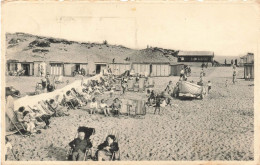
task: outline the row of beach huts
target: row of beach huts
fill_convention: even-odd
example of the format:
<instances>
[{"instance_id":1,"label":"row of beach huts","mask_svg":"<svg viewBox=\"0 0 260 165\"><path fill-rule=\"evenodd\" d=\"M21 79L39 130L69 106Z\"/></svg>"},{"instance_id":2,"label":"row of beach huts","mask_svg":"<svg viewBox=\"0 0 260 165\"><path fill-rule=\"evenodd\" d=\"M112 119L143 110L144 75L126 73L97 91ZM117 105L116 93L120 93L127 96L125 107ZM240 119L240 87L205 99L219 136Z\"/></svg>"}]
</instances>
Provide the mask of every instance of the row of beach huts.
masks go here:
<instances>
[{"instance_id":1,"label":"row of beach huts","mask_svg":"<svg viewBox=\"0 0 260 165\"><path fill-rule=\"evenodd\" d=\"M8 59L7 62L7 66L6 70L9 72L15 71L24 70L24 75L29 76L41 76L47 73L51 75L55 75L72 76L74 72L79 70L84 69L87 75L93 75L98 74L107 67L111 68L112 72L116 75L122 74L127 70L133 68L136 73L144 73L148 74L153 77L166 76L177 76L180 74L180 70L186 65L190 64L191 62L196 63L200 63L204 62L211 63L213 62L214 53L212 52L195 51L191 52L179 52L179 57L170 56L160 53L155 53L148 50L140 50L142 51L137 51L130 55L129 54L129 59L122 58L118 58L114 59L113 58L97 59L93 58L84 59L73 58L69 59L69 60L65 58L52 60L53 59L38 61L28 58L26 60L20 59L22 60Z\"/></svg>"}]
</instances>

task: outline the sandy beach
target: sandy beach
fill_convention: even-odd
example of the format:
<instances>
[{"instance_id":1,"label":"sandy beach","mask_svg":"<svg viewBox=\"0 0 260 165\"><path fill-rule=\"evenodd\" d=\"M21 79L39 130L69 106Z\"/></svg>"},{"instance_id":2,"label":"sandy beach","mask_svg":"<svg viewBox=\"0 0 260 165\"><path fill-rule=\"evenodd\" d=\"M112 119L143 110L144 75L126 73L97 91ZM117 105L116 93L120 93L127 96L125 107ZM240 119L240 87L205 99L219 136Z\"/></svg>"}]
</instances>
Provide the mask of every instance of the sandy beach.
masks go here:
<instances>
[{"instance_id":1,"label":"sandy beach","mask_svg":"<svg viewBox=\"0 0 260 165\"><path fill-rule=\"evenodd\" d=\"M17 157L21 161L62 161L66 160L66 154L69 149L68 143L74 139L78 126L84 126L96 128L96 134L91 137L93 144L93 155L97 146L104 141L106 135L109 130L114 130L120 134L119 141L120 152L122 161L147 160L177 160L175 161L187 160L253 160L254 144L254 87L249 85L253 84L253 81L246 81L242 79L243 75L243 68L237 68L238 74L237 84L232 84L232 68L228 67L224 67L216 68L212 67L205 70L206 74L205 81L206 83L209 79L212 83L212 89L208 95L202 100L182 100L173 98L173 106L169 106L162 110L162 115L153 115L154 109L150 107L144 117L136 118L124 116L116 117L106 117L100 114L90 116L85 109L70 110L70 116L51 118L51 128L43 130L41 134L36 134L35 136L23 138L19 135L13 135L9 136L12 141L14 151ZM155 77L155 91L162 91L171 79L175 85L179 77ZM33 87L35 83L28 83L24 82L19 84L13 77L7 77L7 84L14 86L23 93L34 90L34 88L26 88L26 85ZM120 96L118 92L114 94L120 98L126 98L134 97L137 99L141 99L145 98L145 93L127 92L124 96ZM191 77L188 77L188 81L193 80L198 82L200 68L192 68ZM9 160L14 160L13 156L9 155ZM224 86L227 78L228 86Z\"/></svg>"}]
</instances>

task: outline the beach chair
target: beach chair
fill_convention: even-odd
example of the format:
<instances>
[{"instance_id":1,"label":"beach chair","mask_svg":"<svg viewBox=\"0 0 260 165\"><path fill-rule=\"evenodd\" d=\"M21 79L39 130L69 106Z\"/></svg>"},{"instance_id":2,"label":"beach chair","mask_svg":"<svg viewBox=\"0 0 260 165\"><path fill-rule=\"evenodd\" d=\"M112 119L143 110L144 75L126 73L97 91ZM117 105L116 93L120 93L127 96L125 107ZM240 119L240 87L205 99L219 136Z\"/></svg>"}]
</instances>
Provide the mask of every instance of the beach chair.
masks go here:
<instances>
[{"instance_id":1,"label":"beach chair","mask_svg":"<svg viewBox=\"0 0 260 165\"><path fill-rule=\"evenodd\" d=\"M118 144L118 146L119 150L112 153L112 155L110 161L119 161L121 160L120 155L121 157L120 146L120 136L119 132L113 129L112 129L108 131L107 131L105 135L104 140L105 141L107 136L110 135L114 135L116 137L115 142L119 143Z\"/></svg>"},{"instance_id":2,"label":"beach chair","mask_svg":"<svg viewBox=\"0 0 260 165\"><path fill-rule=\"evenodd\" d=\"M25 127L24 124L18 121L17 114L15 113L13 108L9 107L7 107L6 111L5 109L5 114L7 115L4 115L8 118L6 120L8 123L5 124L10 125L12 124L17 132L24 137L26 135L26 131L27 132ZM9 118L9 121L8 120Z\"/></svg>"},{"instance_id":3,"label":"beach chair","mask_svg":"<svg viewBox=\"0 0 260 165\"><path fill-rule=\"evenodd\" d=\"M91 136L95 134L95 130L96 129L83 126L79 126L81 127L78 127L77 131L74 137L74 139L77 138L79 132L84 132L85 134L85 139L89 139L90 137ZM92 148L88 148L87 150L86 148L86 151L84 155L84 161L86 161L90 159L92 159ZM71 147L67 153L66 160L71 161L72 159L72 154L73 150ZM93 144L92 140L91 143Z\"/></svg>"},{"instance_id":4,"label":"beach chair","mask_svg":"<svg viewBox=\"0 0 260 165\"><path fill-rule=\"evenodd\" d=\"M128 86L128 91L133 91L134 90L134 86L135 80L128 80L127 84Z\"/></svg>"},{"instance_id":5,"label":"beach chair","mask_svg":"<svg viewBox=\"0 0 260 165\"><path fill-rule=\"evenodd\" d=\"M139 83L139 91L142 92L145 90L145 78L140 78Z\"/></svg>"}]
</instances>

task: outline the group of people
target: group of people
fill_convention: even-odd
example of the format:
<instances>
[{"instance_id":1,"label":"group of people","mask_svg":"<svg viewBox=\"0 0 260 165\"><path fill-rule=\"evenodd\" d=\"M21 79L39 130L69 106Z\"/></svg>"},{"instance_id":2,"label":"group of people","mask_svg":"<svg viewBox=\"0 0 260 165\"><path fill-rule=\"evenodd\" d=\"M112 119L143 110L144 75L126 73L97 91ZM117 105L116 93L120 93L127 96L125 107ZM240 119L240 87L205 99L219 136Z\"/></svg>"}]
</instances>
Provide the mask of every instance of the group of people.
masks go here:
<instances>
[{"instance_id":1,"label":"group of people","mask_svg":"<svg viewBox=\"0 0 260 165\"><path fill-rule=\"evenodd\" d=\"M72 152L72 158L70 158L74 161L84 161L88 155L88 153L87 153L93 146L93 145L89 137L86 136L85 132L81 131L79 132L78 133L78 137L69 143L70 148L71 146ZM97 150L94 157L93 158L94 160L103 161L107 161L111 160L116 159L116 156L115 151L116 153L119 149L118 142L117 144L115 135L108 135L105 141L99 145L98 144Z\"/></svg>"},{"instance_id":2,"label":"group of people","mask_svg":"<svg viewBox=\"0 0 260 165\"><path fill-rule=\"evenodd\" d=\"M36 84L35 93L37 95L43 93L50 92L54 91L56 87L55 86L54 80L51 82L49 73L47 73L46 76L41 79L41 82L40 82Z\"/></svg>"}]
</instances>

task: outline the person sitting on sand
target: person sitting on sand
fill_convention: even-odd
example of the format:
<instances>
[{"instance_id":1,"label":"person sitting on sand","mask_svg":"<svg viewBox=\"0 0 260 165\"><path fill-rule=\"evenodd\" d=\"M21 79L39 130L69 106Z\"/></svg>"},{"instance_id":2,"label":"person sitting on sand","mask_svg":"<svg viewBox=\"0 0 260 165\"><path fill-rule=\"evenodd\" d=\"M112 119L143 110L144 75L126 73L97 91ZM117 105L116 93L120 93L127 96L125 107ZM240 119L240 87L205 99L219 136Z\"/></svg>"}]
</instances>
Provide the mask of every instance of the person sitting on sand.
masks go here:
<instances>
[{"instance_id":1,"label":"person sitting on sand","mask_svg":"<svg viewBox=\"0 0 260 165\"><path fill-rule=\"evenodd\" d=\"M112 108L114 112L115 113L113 114L118 116L119 114L120 109L121 107L121 103L119 99L117 98L115 98L112 105Z\"/></svg>"},{"instance_id":2,"label":"person sitting on sand","mask_svg":"<svg viewBox=\"0 0 260 165\"><path fill-rule=\"evenodd\" d=\"M91 102L89 106L90 108L90 114L95 114L98 108L98 104L95 98L96 97L94 97Z\"/></svg>"},{"instance_id":3,"label":"person sitting on sand","mask_svg":"<svg viewBox=\"0 0 260 165\"><path fill-rule=\"evenodd\" d=\"M85 133L83 132L79 132L78 134L78 138L75 139L69 143L69 146L73 149L72 154L72 160L75 161L83 161L84 159L86 150L91 148L92 146L92 144L90 140L85 138Z\"/></svg>"},{"instance_id":4,"label":"person sitting on sand","mask_svg":"<svg viewBox=\"0 0 260 165\"><path fill-rule=\"evenodd\" d=\"M101 111L103 111L105 116L110 116L108 108L108 106L105 102L104 99L102 99L100 105Z\"/></svg>"},{"instance_id":5,"label":"person sitting on sand","mask_svg":"<svg viewBox=\"0 0 260 165\"><path fill-rule=\"evenodd\" d=\"M106 139L107 140L103 142L103 143L98 146L98 150L96 154L97 156L98 161L107 161L111 160L114 153L115 152L119 150L118 144L119 143L115 142L116 138L114 135L108 135Z\"/></svg>"}]
</instances>

